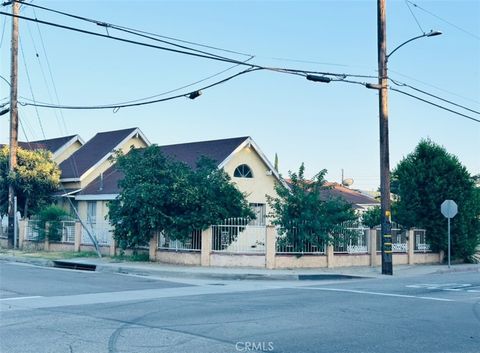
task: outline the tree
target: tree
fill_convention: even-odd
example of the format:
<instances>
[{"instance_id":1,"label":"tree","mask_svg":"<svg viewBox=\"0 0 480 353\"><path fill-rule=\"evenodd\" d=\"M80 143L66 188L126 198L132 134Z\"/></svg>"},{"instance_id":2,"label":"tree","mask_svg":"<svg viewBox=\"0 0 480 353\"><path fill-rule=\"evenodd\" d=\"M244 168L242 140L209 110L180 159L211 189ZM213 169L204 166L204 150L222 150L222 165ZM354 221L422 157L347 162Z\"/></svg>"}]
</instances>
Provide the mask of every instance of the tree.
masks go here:
<instances>
[{"instance_id":1,"label":"tree","mask_svg":"<svg viewBox=\"0 0 480 353\"><path fill-rule=\"evenodd\" d=\"M63 208L53 205L51 205L45 208L44 208L38 212L35 216L35 220L36 220L34 228L39 235L36 241L42 241L46 238L50 241L60 241L62 238L62 226L61 221L70 219L67 212Z\"/></svg>"},{"instance_id":2,"label":"tree","mask_svg":"<svg viewBox=\"0 0 480 353\"><path fill-rule=\"evenodd\" d=\"M436 144L428 139L424 139L418 144L413 152L401 160L392 173L392 191L398 195L397 208L397 219L400 224L409 227L418 227L425 228L428 240L435 251L447 249L446 220L440 211L441 203L447 199L452 199L458 204L459 210L457 215L452 221L452 256L467 261L472 261L477 247L480 242L480 200L479 191L467 170L460 162L457 157L447 152L445 148Z\"/></svg>"},{"instance_id":3,"label":"tree","mask_svg":"<svg viewBox=\"0 0 480 353\"><path fill-rule=\"evenodd\" d=\"M114 227L114 235L123 248L146 244L155 232L162 232L173 239L186 240L193 230L203 230L230 217L243 217L254 218L254 215L242 193L231 183L228 175L213 162L205 158L201 158L194 170L185 164L164 155L158 146L151 146L144 149L133 149L126 155L118 154L115 159L118 168L124 173L124 177L119 183L121 191L115 201L109 203L109 218Z\"/></svg>"},{"instance_id":4,"label":"tree","mask_svg":"<svg viewBox=\"0 0 480 353\"><path fill-rule=\"evenodd\" d=\"M52 193L57 190L60 184L60 171L56 163L52 160L50 152L45 150L26 150L19 147L17 151L17 167L13 173L9 173L9 146L5 146L0 149L0 214L7 214L8 202L8 188L11 183L14 187L16 192L18 208L23 211L23 216L27 217L33 214L49 204L53 201Z\"/></svg>"},{"instance_id":5,"label":"tree","mask_svg":"<svg viewBox=\"0 0 480 353\"><path fill-rule=\"evenodd\" d=\"M290 182L290 189L278 183L275 188L278 197L268 197L268 201L272 211L269 216L273 219L273 223L279 227L279 232L282 236L278 241L293 248L293 251L302 251L305 245L309 244L320 246L326 243L332 243L339 234L346 235L345 229L341 224L347 221L353 221L357 219L352 206L339 198L335 199L321 200L320 195L321 190L329 188L325 183L324 177L327 171L322 169L312 180L307 180L304 175L305 169L303 162L297 173L289 172Z\"/></svg>"}]
</instances>

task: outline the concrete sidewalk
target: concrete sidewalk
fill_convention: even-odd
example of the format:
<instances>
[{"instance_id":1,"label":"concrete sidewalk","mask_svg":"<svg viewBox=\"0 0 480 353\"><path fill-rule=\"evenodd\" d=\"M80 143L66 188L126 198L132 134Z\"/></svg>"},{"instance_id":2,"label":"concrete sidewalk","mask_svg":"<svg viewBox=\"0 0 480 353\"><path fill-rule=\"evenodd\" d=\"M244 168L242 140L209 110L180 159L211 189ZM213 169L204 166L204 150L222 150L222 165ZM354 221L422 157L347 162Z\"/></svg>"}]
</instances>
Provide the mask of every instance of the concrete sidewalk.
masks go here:
<instances>
[{"instance_id":1,"label":"concrete sidewalk","mask_svg":"<svg viewBox=\"0 0 480 353\"><path fill-rule=\"evenodd\" d=\"M97 271L131 274L146 276L152 276L172 278L206 279L229 280L327 280L357 278L393 278L389 276L382 276L380 267L354 267L332 268L298 269L281 269L271 270L260 268L222 267L205 267L174 265L161 263L141 262L126 262L116 261L109 258L88 258L62 259L55 260L38 257L29 257L15 252L14 254L0 254L0 261L19 262L41 266L54 267L57 260L65 264L82 264L93 265ZM447 265L402 265L394 267L394 277L405 277L429 274L438 274L450 272L480 271L480 264L457 264L448 269Z\"/></svg>"}]
</instances>

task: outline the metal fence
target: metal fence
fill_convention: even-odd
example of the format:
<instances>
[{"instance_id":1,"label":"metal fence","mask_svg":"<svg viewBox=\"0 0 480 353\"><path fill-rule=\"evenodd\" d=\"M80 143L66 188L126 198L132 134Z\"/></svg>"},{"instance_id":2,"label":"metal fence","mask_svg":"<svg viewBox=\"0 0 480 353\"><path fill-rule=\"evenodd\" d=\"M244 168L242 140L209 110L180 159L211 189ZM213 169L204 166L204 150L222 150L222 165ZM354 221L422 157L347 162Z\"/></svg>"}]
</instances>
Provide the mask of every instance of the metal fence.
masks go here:
<instances>
[{"instance_id":1,"label":"metal fence","mask_svg":"<svg viewBox=\"0 0 480 353\"><path fill-rule=\"evenodd\" d=\"M47 228L51 228L55 229L56 234L54 235L59 236L59 239L50 239L50 241L58 241L64 243L74 243L75 239L75 226L76 222L72 220L61 221L55 222L50 222L44 227L42 226L42 222L38 220L27 220L25 223L25 240L30 241L44 241L47 232Z\"/></svg>"},{"instance_id":2,"label":"metal fence","mask_svg":"<svg viewBox=\"0 0 480 353\"><path fill-rule=\"evenodd\" d=\"M314 235L310 234L310 239L314 238L316 241L305 241L297 240L299 230L295 227L288 229L286 233L277 236L276 243L276 254L326 254L326 244L322 238L313 236Z\"/></svg>"},{"instance_id":3,"label":"metal fence","mask_svg":"<svg viewBox=\"0 0 480 353\"><path fill-rule=\"evenodd\" d=\"M403 228L402 226L392 221L392 227L391 231L392 239L392 251L399 253L404 253L408 252L407 234L408 230ZM378 225L375 229L376 229L377 251L381 251L382 248L381 243L381 229Z\"/></svg>"},{"instance_id":4,"label":"metal fence","mask_svg":"<svg viewBox=\"0 0 480 353\"><path fill-rule=\"evenodd\" d=\"M368 247L369 239L369 229L365 227L359 223L355 222L345 222L341 227L339 232L334 237L334 253L357 254L368 253L369 245Z\"/></svg>"},{"instance_id":5,"label":"metal fence","mask_svg":"<svg viewBox=\"0 0 480 353\"><path fill-rule=\"evenodd\" d=\"M265 252L266 234L266 226L260 226L250 225L248 219L240 218L232 218L226 220L221 224L212 226L212 251L218 252L239 253L249 253L264 254Z\"/></svg>"},{"instance_id":6,"label":"metal fence","mask_svg":"<svg viewBox=\"0 0 480 353\"><path fill-rule=\"evenodd\" d=\"M187 241L182 242L178 240L174 240L169 238L169 236L162 233L157 234L158 238L158 249L168 250L183 251L188 251L197 252L201 251L202 234L202 230L194 230L190 235Z\"/></svg>"},{"instance_id":7,"label":"metal fence","mask_svg":"<svg viewBox=\"0 0 480 353\"><path fill-rule=\"evenodd\" d=\"M83 222L90 232L90 233L96 240L99 245L111 245L113 237L113 228L109 222L99 222L93 223ZM87 245L93 245L93 243L89 236L87 231L82 227L81 234L81 243Z\"/></svg>"},{"instance_id":8,"label":"metal fence","mask_svg":"<svg viewBox=\"0 0 480 353\"><path fill-rule=\"evenodd\" d=\"M431 251L431 247L429 243L427 242L426 231L425 229L415 229L413 230L414 242L414 251L417 252L429 252Z\"/></svg>"}]
</instances>

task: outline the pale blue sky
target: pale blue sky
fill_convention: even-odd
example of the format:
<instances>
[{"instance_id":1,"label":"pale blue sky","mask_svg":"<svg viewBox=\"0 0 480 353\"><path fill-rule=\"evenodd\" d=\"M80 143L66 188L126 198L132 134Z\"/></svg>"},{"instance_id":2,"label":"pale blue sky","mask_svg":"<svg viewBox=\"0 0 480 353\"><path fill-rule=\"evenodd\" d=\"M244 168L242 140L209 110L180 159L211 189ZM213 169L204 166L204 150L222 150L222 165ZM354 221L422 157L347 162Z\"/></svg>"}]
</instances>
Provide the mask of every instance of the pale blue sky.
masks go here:
<instances>
[{"instance_id":1,"label":"pale blue sky","mask_svg":"<svg viewBox=\"0 0 480 353\"><path fill-rule=\"evenodd\" d=\"M357 85L335 82L328 84L312 83L301 77L269 72L255 72L206 91L196 100L183 99L141 107L99 111L62 111L63 117L52 110L38 109L46 138L79 133L86 141L97 132L139 126L153 143L166 144L249 135L256 141L271 160L278 152L281 173L296 169L304 161L309 175L326 167L329 180L340 181L341 169L345 168L345 176L355 179L354 188L376 189L379 181L378 100L376 92ZM256 55L252 62L263 65L355 74L376 75L376 1L173 1L34 1L35 4L138 29ZM91 105L124 101L161 93L193 82L228 68L229 64L178 55L39 25L61 104ZM395 53L389 61L390 77L480 111L480 1L412 1L420 6L463 29L466 33L418 9L412 9L425 32L434 29L443 31L444 35L415 41ZM390 147L392 167L416 145L421 138L429 137L459 157L471 173L480 173L480 124L390 91ZM20 22L20 36L35 98L50 103L53 92L51 84L45 85L42 68L48 84L50 78L36 24ZM404 1L387 1L387 36L389 49L421 33ZM29 140L43 139L36 112L33 108L21 107L20 114ZM93 25L37 10L37 18L106 33ZM9 51L10 21L8 17L0 54L0 74L9 79ZM20 53L20 95L31 99L23 58ZM8 114L0 117L0 143L8 140ZM0 82L0 98L8 96L8 85ZM319 62L307 63L279 60L274 58L285 58ZM237 68L207 82L211 82L241 70ZM32 9L25 7L21 13L32 17ZM245 57L216 52L239 60ZM0 19L0 31L5 20L3 15ZM478 119L480 115L462 111ZM110 35L122 35L111 29ZM20 140L26 139L20 129ZM40 55L37 60L34 47Z\"/></svg>"}]
</instances>

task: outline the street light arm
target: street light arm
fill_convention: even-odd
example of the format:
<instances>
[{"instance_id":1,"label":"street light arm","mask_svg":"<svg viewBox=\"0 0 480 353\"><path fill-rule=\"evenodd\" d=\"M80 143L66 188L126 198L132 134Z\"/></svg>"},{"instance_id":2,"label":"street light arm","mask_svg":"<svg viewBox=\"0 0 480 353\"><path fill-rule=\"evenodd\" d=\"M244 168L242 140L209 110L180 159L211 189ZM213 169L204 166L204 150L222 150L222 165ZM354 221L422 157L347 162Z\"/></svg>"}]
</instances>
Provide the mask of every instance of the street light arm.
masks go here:
<instances>
[{"instance_id":1,"label":"street light arm","mask_svg":"<svg viewBox=\"0 0 480 353\"><path fill-rule=\"evenodd\" d=\"M438 31L431 30L431 31L427 33L423 33L423 34L412 38L404 42L398 46L391 52L386 56L386 60L387 62L389 58L392 54L405 45L413 41L424 37L428 37L437 36L442 34L442 32Z\"/></svg>"}]
</instances>

